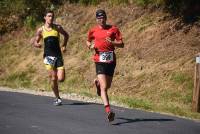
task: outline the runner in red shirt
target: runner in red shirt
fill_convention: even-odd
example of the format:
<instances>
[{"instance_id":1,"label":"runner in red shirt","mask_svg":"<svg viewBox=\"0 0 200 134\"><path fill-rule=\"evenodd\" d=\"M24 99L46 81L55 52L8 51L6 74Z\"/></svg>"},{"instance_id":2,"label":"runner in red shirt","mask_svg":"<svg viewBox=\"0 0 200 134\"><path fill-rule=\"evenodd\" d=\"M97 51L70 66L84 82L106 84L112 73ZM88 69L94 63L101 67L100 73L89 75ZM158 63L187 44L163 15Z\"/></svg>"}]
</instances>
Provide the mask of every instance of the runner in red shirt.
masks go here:
<instances>
[{"instance_id":1,"label":"runner in red shirt","mask_svg":"<svg viewBox=\"0 0 200 134\"><path fill-rule=\"evenodd\" d=\"M116 64L116 56L114 52L116 46L117 47L122 48L124 47L124 43L123 43L121 34L119 30L116 26L109 25L106 23L107 17L106 13L104 10L100 9L96 11L96 20L98 25L89 30L88 34L87 45L89 49L94 49L95 53L93 57L96 67L96 71L97 77L94 81L97 89L97 94L101 97L104 104L106 113L107 113L107 117L109 122L114 120L115 114L112 110L111 112L107 91L111 86L112 81L115 68Z\"/></svg>"}]
</instances>

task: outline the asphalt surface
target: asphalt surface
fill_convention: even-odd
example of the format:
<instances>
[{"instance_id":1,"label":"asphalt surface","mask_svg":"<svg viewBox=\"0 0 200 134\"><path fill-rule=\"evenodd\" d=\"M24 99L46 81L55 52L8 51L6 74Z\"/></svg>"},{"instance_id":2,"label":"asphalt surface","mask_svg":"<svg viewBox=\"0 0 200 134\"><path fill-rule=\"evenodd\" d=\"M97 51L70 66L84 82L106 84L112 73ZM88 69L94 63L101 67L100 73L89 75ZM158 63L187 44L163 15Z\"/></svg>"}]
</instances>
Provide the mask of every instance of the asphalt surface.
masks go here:
<instances>
[{"instance_id":1,"label":"asphalt surface","mask_svg":"<svg viewBox=\"0 0 200 134\"><path fill-rule=\"evenodd\" d=\"M112 107L116 114L116 118L114 122L108 123L105 116L103 105L98 104L67 100L63 100L63 106L52 106L53 97L39 96L28 94L0 91L0 134L200 134L200 122L186 119L179 118L171 116L148 112L138 110L134 110L118 107Z\"/></svg>"}]
</instances>

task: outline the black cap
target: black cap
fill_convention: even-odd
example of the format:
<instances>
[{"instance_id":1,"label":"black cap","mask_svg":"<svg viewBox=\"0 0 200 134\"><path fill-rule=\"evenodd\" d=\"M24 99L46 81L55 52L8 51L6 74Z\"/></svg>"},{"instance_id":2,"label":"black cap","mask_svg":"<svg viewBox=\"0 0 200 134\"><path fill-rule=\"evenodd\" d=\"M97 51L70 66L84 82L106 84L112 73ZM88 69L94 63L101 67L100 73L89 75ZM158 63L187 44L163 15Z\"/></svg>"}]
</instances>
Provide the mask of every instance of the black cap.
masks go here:
<instances>
[{"instance_id":1,"label":"black cap","mask_svg":"<svg viewBox=\"0 0 200 134\"><path fill-rule=\"evenodd\" d=\"M99 8L96 12L96 16L97 20L99 18L106 18L107 16L106 17L106 12L104 10L100 9Z\"/></svg>"}]
</instances>

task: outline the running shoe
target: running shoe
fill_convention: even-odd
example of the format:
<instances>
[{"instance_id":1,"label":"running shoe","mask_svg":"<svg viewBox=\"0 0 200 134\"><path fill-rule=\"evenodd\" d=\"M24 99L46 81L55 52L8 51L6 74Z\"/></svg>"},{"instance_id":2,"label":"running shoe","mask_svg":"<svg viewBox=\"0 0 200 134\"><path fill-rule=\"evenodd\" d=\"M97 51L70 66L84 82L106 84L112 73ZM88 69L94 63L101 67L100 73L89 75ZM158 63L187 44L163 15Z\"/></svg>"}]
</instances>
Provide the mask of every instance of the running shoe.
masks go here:
<instances>
[{"instance_id":1,"label":"running shoe","mask_svg":"<svg viewBox=\"0 0 200 134\"><path fill-rule=\"evenodd\" d=\"M53 103L53 105L58 106L62 105L62 100L60 98L56 98Z\"/></svg>"},{"instance_id":2,"label":"running shoe","mask_svg":"<svg viewBox=\"0 0 200 134\"><path fill-rule=\"evenodd\" d=\"M115 115L115 113L111 111L111 112L108 113L107 116L108 121L110 122L114 121Z\"/></svg>"},{"instance_id":3,"label":"running shoe","mask_svg":"<svg viewBox=\"0 0 200 134\"><path fill-rule=\"evenodd\" d=\"M97 95L100 96L101 96L101 91L99 82L96 78L94 81L97 91Z\"/></svg>"}]
</instances>

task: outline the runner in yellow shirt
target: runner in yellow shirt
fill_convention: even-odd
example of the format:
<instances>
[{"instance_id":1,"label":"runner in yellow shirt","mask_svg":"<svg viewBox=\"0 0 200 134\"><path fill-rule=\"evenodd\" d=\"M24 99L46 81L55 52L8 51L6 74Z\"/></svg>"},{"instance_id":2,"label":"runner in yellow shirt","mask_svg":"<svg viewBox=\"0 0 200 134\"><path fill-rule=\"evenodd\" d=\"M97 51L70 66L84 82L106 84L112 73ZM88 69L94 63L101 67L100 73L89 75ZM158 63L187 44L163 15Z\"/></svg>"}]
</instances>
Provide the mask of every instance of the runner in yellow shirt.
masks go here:
<instances>
[{"instance_id":1,"label":"runner in yellow shirt","mask_svg":"<svg viewBox=\"0 0 200 134\"><path fill-rule=\"evenodd\" d=\"M62 28L62 26L53 23L54 19L54 12L52 11L47 11L44 17L45 23L43 26L37 29L36 36L34 39L33 45L38 48L41 48L40 40L43 39L44 41L44 53L43 57L44 59L44 63L48 72L51 83L52 89L55 95L56 99L55 99L53 104L57 106L62 104L62 101L59 95L58 84L58 82L63 82L65 79L65 74L64 63L62 55L63 54L61 53L66 51L66 47L68 40L69 36L67 32ZM61 33L64 37L64 41L61 47L60 46L60 42L59 37Z\"/></svg>"}]
</instances>

